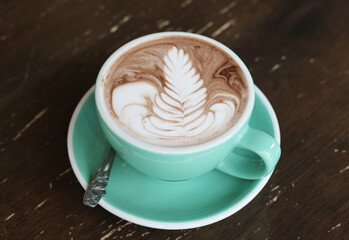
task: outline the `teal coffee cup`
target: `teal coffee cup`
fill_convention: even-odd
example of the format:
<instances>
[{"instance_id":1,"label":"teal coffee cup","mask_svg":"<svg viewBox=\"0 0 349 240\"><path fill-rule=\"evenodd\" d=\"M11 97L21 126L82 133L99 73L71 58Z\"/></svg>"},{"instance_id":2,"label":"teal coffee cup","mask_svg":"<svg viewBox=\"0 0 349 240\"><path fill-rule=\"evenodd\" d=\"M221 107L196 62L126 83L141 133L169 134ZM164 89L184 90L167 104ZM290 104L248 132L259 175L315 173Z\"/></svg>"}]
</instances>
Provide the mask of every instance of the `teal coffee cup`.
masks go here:
<instances>
[{"instance_id":1,"label":"teal coffee cup","mask_svg":"<svg viewBox=\"0 0 349 240\"><path fill-rule=\"evenodd\" d=\"M191 33L177 32L165 32L152 34L136 39L128 43L117 50L109 57L102 67L98 75L95 87L95 96L98 116L102 130L111 145L116 151L118 155L132 167L149 176L166 181L178 181L191 179L213 170L217 169L235 177L247 179L258 179L270 174L273 170L280 157L281 152L280 147L276 140L265 132L253 128L249 126L249 121L254 107L255 95L253 80L246 66L234 52L222 44L210 38ZM207 42L212 45L228 54L239 66L246 80L247 88L247 97L245 106L238 120L228 129L221 134L207 141L196 144L191 144L187 146L165 146L145 141L132 134L124 128L119 125L107 105L107 101L105 97L105 78L113 63L117 60L126 52L131 51L138 46L146 42L168 37L186 37L200 41ZM128 98L127 93L123 98Z\"/></svg>"}]
</instances>

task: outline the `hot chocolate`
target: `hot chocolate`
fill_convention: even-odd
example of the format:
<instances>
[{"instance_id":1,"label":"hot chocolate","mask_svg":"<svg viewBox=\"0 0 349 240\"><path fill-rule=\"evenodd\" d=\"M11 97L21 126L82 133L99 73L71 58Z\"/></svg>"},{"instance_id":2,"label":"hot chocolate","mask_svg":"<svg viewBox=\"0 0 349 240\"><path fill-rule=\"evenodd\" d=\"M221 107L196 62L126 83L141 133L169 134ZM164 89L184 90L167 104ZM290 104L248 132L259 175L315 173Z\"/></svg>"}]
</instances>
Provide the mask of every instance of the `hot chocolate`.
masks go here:
<instances>
[{"instance_id":1,"label":"hot chocolate","mask_svg":"<svg viewBox=\"0 0 349 240\"><path fill-rule=\"evenodd\" d=\"M116 124L133 136L145 142L161 146L179 147L196 145L213 139L229 130L239 119L244 111L248 97L248 89L245 77L242 70L232 57L221 49L206 41L192 37L178 36L172 36L155 39L140 43L124 53L112 63L103 80L104 97L106 105Z\"/></svg>"}]
</instances>

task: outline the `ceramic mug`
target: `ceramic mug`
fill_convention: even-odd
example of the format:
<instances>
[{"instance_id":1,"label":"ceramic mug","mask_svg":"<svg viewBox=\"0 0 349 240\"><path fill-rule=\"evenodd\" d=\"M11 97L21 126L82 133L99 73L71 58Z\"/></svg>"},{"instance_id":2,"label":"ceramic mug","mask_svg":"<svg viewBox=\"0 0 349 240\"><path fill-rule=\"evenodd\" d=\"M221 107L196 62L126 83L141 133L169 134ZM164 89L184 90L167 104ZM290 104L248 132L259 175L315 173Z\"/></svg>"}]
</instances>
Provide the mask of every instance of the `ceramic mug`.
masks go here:
<instances>
[{"instance_id":1,"label":"ceramic mug","mask_svg":"<svg viewBox=\"0 0 349 240\"><path fill-rule=\"evenodd\" d=\"M212 39L197 34L180 32L164 32L147 35L134 40L128 43L117 50L109 57L102 67L98 75L96 83L95 96L97 108L97 112L101 127L106 137L119 156L136 169L145 174L162 180L171 181L178 181L190 179L206 173L214 169L217 169L236 177L247 179L259 179L271 173L279 159L281 152L280 147L276 140L265 132L255 129L249 126L249 122L254 105L255 95L253 80L247 68L240 58L231 50L222 44ZM108 110L104 100L103 89L103 79L112 63L125 52L143 42L163 37L165 36L186 36L203 40L208 42L223 50L233 58L242 70L245 76L248 87L248 99L245 109L240 118L233 127L223 134L212 140L194 146L178 147L168 147L153 145L140 140L132 136L118 126ZM248 155L254 155L259 157L252 158L240 157L241 154L246 155L246 151Z\"/></svg>"}]
</instances>

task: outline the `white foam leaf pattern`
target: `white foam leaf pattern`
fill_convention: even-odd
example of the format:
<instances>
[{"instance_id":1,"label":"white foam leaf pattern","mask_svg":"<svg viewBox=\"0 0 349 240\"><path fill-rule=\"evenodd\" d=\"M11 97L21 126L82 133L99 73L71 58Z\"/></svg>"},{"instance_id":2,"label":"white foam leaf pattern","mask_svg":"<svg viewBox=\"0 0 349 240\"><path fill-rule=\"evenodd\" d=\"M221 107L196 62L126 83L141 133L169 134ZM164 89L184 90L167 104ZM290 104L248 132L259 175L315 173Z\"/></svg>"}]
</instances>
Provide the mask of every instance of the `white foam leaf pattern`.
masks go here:
<instances>
[{"instance_id":1,"label":"white foam leaf pattern","mask_svg":"<svg viewBox=\"0 0 349 240\"><path fill-rule=\"evenodd\" d=\"M114 89L112 105L114 110L120 121L134 131L138 135L150 142L159 143L159 138L166 145L176 145L179 137L183 143L187 139L190 144L190 138L195 137L204 138L216 134L219 129L231 120L235 112L236 107L232 99L236 100L236 96L232 96L231 100L228 100L213 102L208 106L207 91L202 78L199 73L193 66L188 54L181 49L172 47L164 58L163 75L165 80L161 89L149 82L140 80L122 85Z\"/></svg>"},{"instance_id":2,"label":"white foam leaf pattern","mask_svg":"<svg viewBox=\"0 0 349 240\"><path fill-rule=\"evenodd\" d=\"M206 101L206 88L202 88L203 84L203 81L193 68L188 56L183 50L173 47L164 58L165 65L164 68L164 75L166 79L164 86L163 85L164 92L157 98L153 108L154 113L156 113L156 118L167 120L171 119L172 120L171 124L162 124L161 130L172 131L175 129L179 130L178 134L181 135L185 130L185 125L198 118L195 113ZM159 123L155 125L158 129L160 125ZM192 119L194 115L196 118Z\"/></svg>"}]
</instances>

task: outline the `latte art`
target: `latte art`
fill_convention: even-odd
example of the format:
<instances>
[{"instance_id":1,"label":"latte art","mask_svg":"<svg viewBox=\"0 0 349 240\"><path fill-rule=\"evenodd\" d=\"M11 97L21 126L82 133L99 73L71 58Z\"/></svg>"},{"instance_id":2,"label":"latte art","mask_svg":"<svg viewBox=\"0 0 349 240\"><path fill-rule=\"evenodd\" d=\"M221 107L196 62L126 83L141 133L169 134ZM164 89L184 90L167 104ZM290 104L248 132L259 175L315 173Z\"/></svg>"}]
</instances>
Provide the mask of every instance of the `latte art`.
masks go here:
<instances>
[{"instance_id":1,"label":"latte art","mask_svg":"<svg viewBox=\"0 0 349 240\"><path fill-rule=\"evenodd\" d=\"M246 101L247 94L246 85L240 70L235 62L220 50L216 49L207 52L207 48L213 47L207 43L190 41L185 41L158 41L140 47L134 51L122 56L114 64L105 79L105 99L117 124L134 136L146 142L163 146L189 146L208 141L220 135L232 127L237 120Z\"/></svg>"}]
</instances>

